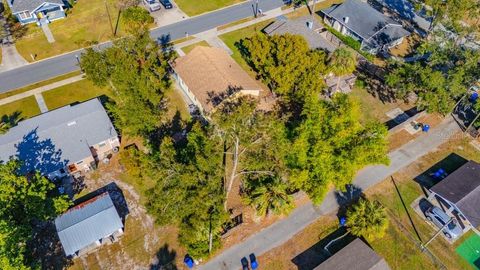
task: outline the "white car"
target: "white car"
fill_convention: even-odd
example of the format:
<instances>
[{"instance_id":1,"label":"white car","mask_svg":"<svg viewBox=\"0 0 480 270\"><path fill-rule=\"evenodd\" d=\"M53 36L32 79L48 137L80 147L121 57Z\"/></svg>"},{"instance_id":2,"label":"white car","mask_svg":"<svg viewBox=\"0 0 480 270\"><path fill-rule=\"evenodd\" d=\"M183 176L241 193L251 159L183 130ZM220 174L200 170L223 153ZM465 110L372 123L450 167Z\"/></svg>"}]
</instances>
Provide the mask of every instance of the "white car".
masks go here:
<instances>
[{"instance_id":1,"label":"white car","mask_svg":"<svg viewBox=\"0 0 480 270\"><path fill-rule=\"evenodd\" d=\"M161 4L157 1L159 0L143 0L144 3L147 8L152 12L156 11L161 9Z\"/></svg>"}]
</instances>

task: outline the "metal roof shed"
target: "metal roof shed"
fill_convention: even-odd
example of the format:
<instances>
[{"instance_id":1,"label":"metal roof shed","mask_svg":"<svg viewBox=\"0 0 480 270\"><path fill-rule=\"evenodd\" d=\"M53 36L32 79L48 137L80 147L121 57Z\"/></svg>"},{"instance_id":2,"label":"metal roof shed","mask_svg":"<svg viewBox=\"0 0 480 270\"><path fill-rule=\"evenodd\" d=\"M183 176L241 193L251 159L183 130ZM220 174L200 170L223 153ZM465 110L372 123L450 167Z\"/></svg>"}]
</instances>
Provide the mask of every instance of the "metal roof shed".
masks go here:
<instances>
[{"instance_id":1,"label":"metal roof shed","mask_svg":"<svg viewBox=\"0 0 480 270\"><path fill-rule=\"evenodd\" d=\"M55 219L55 224L57 231L59 237L65 252L67 256L73 256L78 255L78 252L105 238L110 236L117 232L123 232L123 224L108 192L104 193L74 207L70 209L65 213Z\"/></svg>"}]
</instances>

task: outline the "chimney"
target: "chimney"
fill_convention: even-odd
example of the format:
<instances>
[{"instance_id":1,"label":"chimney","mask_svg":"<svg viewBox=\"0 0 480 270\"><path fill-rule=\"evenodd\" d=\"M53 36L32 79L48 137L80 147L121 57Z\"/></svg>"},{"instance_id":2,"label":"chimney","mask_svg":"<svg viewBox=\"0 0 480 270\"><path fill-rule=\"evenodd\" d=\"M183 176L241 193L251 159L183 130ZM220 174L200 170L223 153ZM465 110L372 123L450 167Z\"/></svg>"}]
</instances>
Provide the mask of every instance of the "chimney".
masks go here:
<instances>
[{"instance_id":1,"label":"chimney","mask_svg":"<svg viewBox=\"0 0 480 270\"><path fill-rule=\"evenodd\" d=\"M343 20L345 24L348 24L349 20L349 19L348 15L347 17L344 17Z\"/></svg>"}]
</instances>

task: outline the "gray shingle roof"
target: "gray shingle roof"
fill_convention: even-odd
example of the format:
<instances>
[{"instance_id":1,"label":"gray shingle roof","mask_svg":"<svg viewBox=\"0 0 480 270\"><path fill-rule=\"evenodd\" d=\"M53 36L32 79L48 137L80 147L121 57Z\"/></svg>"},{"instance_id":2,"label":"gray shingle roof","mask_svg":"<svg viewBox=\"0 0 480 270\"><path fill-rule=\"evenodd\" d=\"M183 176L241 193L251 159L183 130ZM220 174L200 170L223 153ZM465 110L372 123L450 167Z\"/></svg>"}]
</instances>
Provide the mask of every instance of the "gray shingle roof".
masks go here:
<instances>
[{"instance_id":1,"label":"gray shingle roof","mask_svg":"<svg viewBox=\"0 0 480 270\"><path fill-rule=\"evenodd\" d=\"M274 35L276 34L281 35L287 33L296 35L300 35L304 37L308 43L310 48L315 49L323 49L329 52L335 51L335 46L329 42L319 33L317 31L323 28L322 25L315 20L314 21L312 29L307 27L307 22L311 22L311 17L307 16L298 18L290 20L286 19L278 19L273 23L268 26L263 30L266 34L270 35Z\"/></svg>"},{"instance_id":2,"label":"gray shingle roof","mask_svg":"<svg viewBox=\"0 0 480 270\"><path fill-rule=\"evenodd\" d=\"M27 172L33 170L39 170L41 173L46 174L53 172L71 163L79 161L91 155L90 146L118 136L106 112L101 103L98 99L94 99L78 104L65 106L57 109L20 122L3 135L0 135L0 160L5 162L12 158L16 158L25 162L22 172Z\"/></svg>"},{"instance_id":3,"label":"gray shingle roof","mask_svg":"<svg viewBox=\"0 0 480 270\"><path fill-rule=\"evenodd\" d=\"M108 236L123 228L123 224L108 192L106 192L96 197L70 209L65 213L55 219L55 224L57 231L59 237L65 252L67 256L73 255L78 251L89 246L96 241Z\"/></svg>"},{"instance_id":4,"label":"gray shingle roof","mask_svg":"<svg viewBox=\"0 0 480 270\"><path fill-rule=\"evenodd\" d=\"M461 167L453 172L430 189L432 191L455 205L475 227L480 227L480 165L474 161L469 161Z\"/></svg>"},{"instance_id":5,"label":"gray shingle roof","mask_svg":"<svg viewBox=\"0 0 480 270\"><path fill-rule=\"evenodd\" d=\"M375 34L385 26L389 24L393 27L403 28L402 26L390 18L387 17L372 7L367 3L360 0L347 0L341 4L335 5L321 11L328 16L333 18L354 32L365 40L372 38ZM348 17L348 21L346 24L344 19Z\"/></svg>"},{"instance_id":6,"label":"gray shingle roof","mask_svg":"<svg viewBox=\"0 0 480 270\"><path fill-rule=\"evenodd\" d=\"M382 258L373 250L361 240L362 239L357 238L318 266L313 270L333 270L331 269L339 270L390 270L390 268L384 259Z\"/></svg>"},{"instance_id":7,"label":"gray shingle roof","mask_svg":"<svg viewBox=\"0 0 480 270\"><path fill-rule=\"evenodd\" d=\"M42 0L7 0L7 1L11 8L13 13L17 12L26 11L32 12L33 11L37 8L44 3L48 3L57 4L64 6L66 4L61 0L46 0L48 1Z\"/></svg>"}]
</instances>

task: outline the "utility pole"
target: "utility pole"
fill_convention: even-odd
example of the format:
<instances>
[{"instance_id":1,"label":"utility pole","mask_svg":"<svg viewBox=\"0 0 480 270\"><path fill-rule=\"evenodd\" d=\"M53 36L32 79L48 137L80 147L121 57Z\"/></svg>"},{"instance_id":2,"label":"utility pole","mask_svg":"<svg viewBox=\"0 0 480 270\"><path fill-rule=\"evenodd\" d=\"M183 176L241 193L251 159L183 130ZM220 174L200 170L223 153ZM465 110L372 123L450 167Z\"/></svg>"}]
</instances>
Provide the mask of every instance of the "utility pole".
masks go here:
<instances>
[{"instance_id":1,"label":"utility pole","mask_svg":"<svg viewBox=\"0 0 480 270\"><path fill-rule=\"evenodd\" d=\"M106 8L107 16L108 14L109 23L111 30L113 36L115 36L115 33L113 27L111 18L107 2L108 1L104 0L104 3Z\"/></svg>"}]
</instances>

